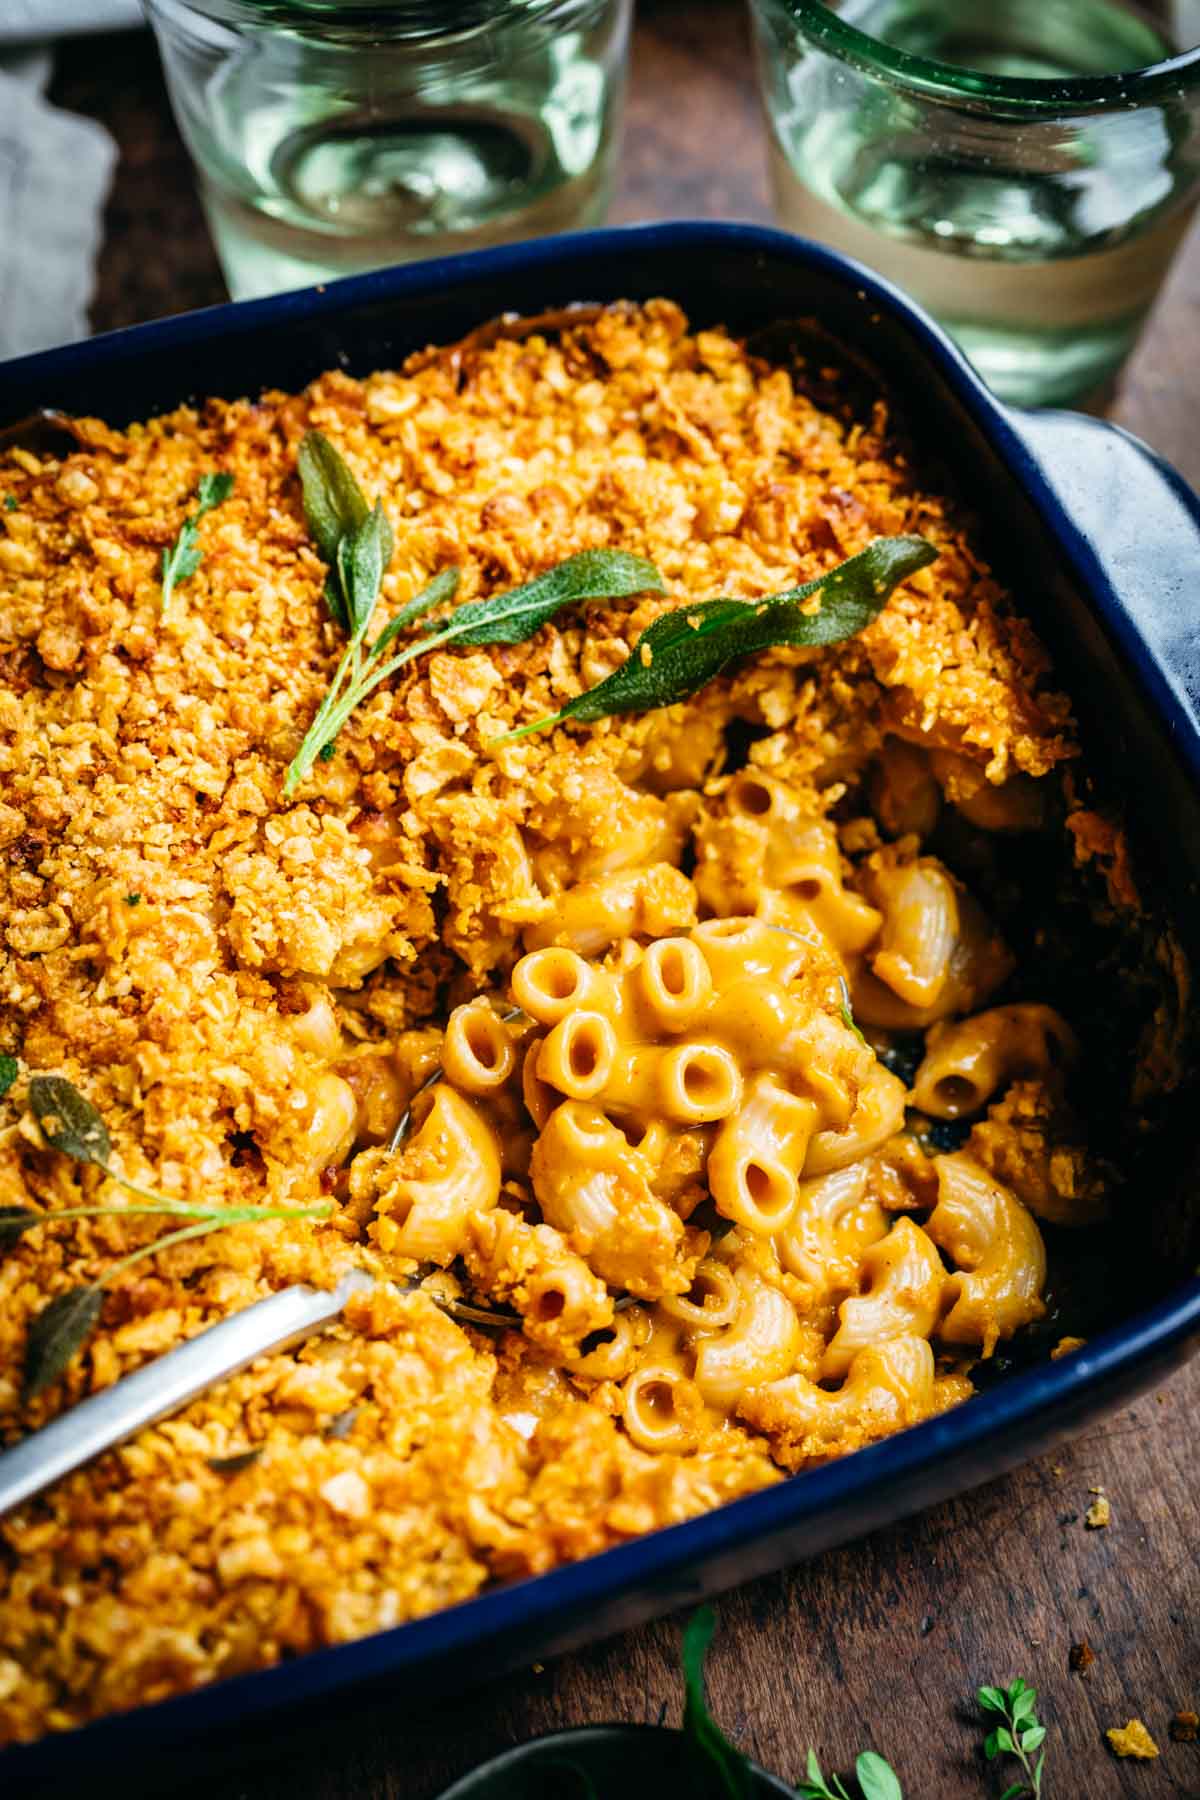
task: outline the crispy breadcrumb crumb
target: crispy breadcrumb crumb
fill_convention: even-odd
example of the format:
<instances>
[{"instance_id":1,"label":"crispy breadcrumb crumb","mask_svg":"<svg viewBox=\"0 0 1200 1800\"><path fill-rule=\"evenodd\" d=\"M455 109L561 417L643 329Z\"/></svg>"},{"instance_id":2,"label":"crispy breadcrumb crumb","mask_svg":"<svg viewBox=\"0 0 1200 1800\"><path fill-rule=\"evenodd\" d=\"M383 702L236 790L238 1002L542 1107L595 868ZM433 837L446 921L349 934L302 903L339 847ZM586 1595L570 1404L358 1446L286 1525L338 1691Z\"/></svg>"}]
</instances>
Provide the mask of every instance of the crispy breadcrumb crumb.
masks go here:
<instances>
[{"instance_id":1,"label":"crispy breadcrumb crumb","mask_svg":"<svg viewBox=\"0 0 1200 1800\"><path fill-rule=\"evenodd\" d=\"M1141 1760L1156 1759L1160 1754L1159 1748L1141 1719L1131 1718L1126 1726L1108 1729L1105 1735L1115 1755L1122 1758L1129 1757Z\"/></svg>"}]
</instances>

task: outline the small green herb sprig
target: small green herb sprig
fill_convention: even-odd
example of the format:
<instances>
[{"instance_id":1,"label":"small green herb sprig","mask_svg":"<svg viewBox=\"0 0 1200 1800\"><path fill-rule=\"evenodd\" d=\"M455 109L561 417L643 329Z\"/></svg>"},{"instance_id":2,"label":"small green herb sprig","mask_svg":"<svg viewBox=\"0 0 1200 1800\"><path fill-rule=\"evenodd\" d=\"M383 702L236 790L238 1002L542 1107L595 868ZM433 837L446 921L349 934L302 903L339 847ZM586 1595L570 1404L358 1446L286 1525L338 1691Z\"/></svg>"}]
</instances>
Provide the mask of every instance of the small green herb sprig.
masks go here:
<instances>
[{"instance_id":1,"label":"small green herb sprig","mask_svg":"<svg viewBox=\"0 0 1200 1800\"><path fill-rule=\"evenodd\" d=\"M163 551L161 569L161 590L160 611L166 612L175 588L196 573L202 559L198 543L198 527L202 517L229 499L234 487L234 476L226 472L209 472L201 477L197 490L195 510L186 518L173 544Z\"/></svg>"},{"instance_id":2,"label":"small green herb sprig","mask_svg":"<svg viewBox=\"0 0 1200 1800\"><path fill-rule=\"evenodd\" d=\"M710 1605L698 1609L690 1618L684 1630L681 1657L685 1686L683 1728L691 1761L704 1784L703 1792L721 1796L723 1800L752 1800L756 1784L753 1766L745 1754L734 1745L712 1718L707 1705L704 1671L708 1651L715 1629L715 1615Z\"/></svg>"},{"instance_id":3,"label":"small green herb sprig","mask_svg":"<svg viewBox=\"0 0 1200 1800\"><path fill-rule=\"evenodd\" d=\"M371 508L342 456L319 431L310 431L301 444L298 460L306 519L329 570L324 594L333 622L351 635L330 687L285 777L284 794L289 799L320 757L327 759L337 734L350 715L382 682L414 659L443 645L517 644L529 638L553 615L568 605L662 590L662 578L652 563L622 551L583 551L519 587L456 607L437 631L426 634L394 656L383 657L398 635L435 607L453 599L459 580L457 569L445 569L393 616L369 648L364 642L394 546L392 533L379 500Z\"/></svg>"},{"instance_id":4,"label":"small green herb sprig","mask_svg":"<svg viewBox=\"0 0 1200 1800\"><path fill-rule=\"evenodd\" d=\"M106 1285L131 1266L177 1244L235 1225L271 1219L322 1219L330 1216L331 1202L302 1207L242 1206L208 1206L172 1200L127 1179L112 1166L112 1146L108 1131L97 1109L64 1077L38 1075L30 1079L27 1100L48 1147L83 1165L92 1165L143 1203L129 1206L93 1205L43 1212L17 1205L0 1208L0 1252L12 1246L27 1230L80 1218L158 1216L192 1221L139 1248L109 1267L96 1281L76 1286L55 1297L32 1319L27 1342L23 1397L30 1400L57 1381L94 1329L100 1317Z\"/></svg>"},{"instance_id":5,"label":"small green herb sprig","mask_svg":"<svg viewBox=\"0 0 1200 1800\"><path fill-rule=\"evenodd\" d=\"M999 1800L1041 1800L1045 1752L1042 1748L1047 1729L1036 1718L1036 1690L1017 1677L1007 1689L991 1686L980 1687L977 1696L978 1704L984 1712L1001 1718L1002 1723L989 1732L984 1744L984 1753L989 1762L1006 1755L1016 1757L1022 1771L1022 1779L1009 1785ZM1035 1763L1029 1760L1040 1748L1041 1752Z\"/></svg>"},{"instance_id":6,"label":"small green herb sprig","mask_svg":"<svg viewBox=\"0 0 1200 1800\"><path fill-rule=\"evenodd\" d=\"M709 1712L705 1696L704 1665L716 1623L712 1608L706 1605L693 1614L685 1629L681 1655L685 1684L684 1730L688 1753L707 1800L751 1800L760 1791L754 1765L723 1733ZM904 1800L900 1782L889 1764L875 1752L867 1751L858 1756L855 1773L863 1800ZM825 1780L814 1750L809 1750L806 1779L796 1790L800 1800L852 1800L840 1779L835 1775L830 1786Z\"/></svg>"},{"instance_id":7,"label":"small green herb sprig","mask_svg":"<svg viewBox=\"0 0 1200 1800\"><path fill-rule=\"evenodd\" d=\"M625 663L594 687L575 697L557 712L531 721L494 740L494 747L571 720L587 723L606 717L661 708L690 697L718 675L732 661L778 646L820 647L840 642L858 633L877 616L899 583L934 560L939 552L920 536L881 538L833 570L801 586L757 601L714 599L661 614L638 639Z\"/></svg>"},{"instance_id":8,"label":"small green herb sprig","mask_svg":"<svg viewBox=\"0 0 1200 1800\"><path fill-rule=\"evenodd\" d=\"M855 1775L863 1800L904 1800L901 1785L890 1765L874 1751L861 1752L856 1760ZM805 1779L796 1790L799 1800L851 1800L847 1790L837 1775L832 1776L832 1785L827 1783L814 1750L809 1748Z\"/></svg>"}]
</instances>

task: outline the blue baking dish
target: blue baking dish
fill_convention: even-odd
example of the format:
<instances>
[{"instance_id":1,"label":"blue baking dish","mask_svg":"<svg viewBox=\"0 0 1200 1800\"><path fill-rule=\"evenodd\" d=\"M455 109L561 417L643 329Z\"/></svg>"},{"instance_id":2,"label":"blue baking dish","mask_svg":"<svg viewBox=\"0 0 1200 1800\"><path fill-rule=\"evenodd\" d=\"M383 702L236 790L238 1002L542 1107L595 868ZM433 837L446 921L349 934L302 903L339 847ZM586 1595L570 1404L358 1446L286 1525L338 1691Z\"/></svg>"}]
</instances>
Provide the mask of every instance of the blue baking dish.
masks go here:
<instances>
[{"instance_id":1,"label":"blue baking dish","mask_svg":"<svg viewBox=\"0 0 1200 1800\"><path fill-rule=\"evenodd\" d=\"M431 342L446 343L504 312L535 314L573 302L671 296L700 324L719 322L750 333L785 320L815 321L853 357L866 360L897 399L918 447L948 467L950 482L983 514L1000 570L1048 644L1080 714L1091 759L1138 828L1164 901L1185 941L1200 928L1200 634L1193 596L1200 592L1200 503L1172 471L1136 441L1103 422L1066 413L1021 413L998 404L940 329L898 291L845 258L795 237L756 227L695 223L592 232L385 271L309 290L177 317L0 367L0 427L50 407L126 422L207 394L235 397L269 386L296 388L330 365L366 373ZM203 1758L221 1740L240 1758L283 1711L356 1687L386 1687L393 1698L461 1688L527 1659L576 1646L832 1546L1000 1474L1159 1380L1200 1343L1200 1280L1165 1273L1153 1295L1074 1355L1016 1373L948 1415L702 1517L383 1633L8 1752L0 1760L0 1786L23 1797L51 1790L73 1772L118 1766L131 1780L165 1748ZM1183 1213L1163 1216L1177 1272L1196 1267ZM1200 1164L1185 1121L1169 1156L1182 1177Z\"/></svg>"}]
</instances>

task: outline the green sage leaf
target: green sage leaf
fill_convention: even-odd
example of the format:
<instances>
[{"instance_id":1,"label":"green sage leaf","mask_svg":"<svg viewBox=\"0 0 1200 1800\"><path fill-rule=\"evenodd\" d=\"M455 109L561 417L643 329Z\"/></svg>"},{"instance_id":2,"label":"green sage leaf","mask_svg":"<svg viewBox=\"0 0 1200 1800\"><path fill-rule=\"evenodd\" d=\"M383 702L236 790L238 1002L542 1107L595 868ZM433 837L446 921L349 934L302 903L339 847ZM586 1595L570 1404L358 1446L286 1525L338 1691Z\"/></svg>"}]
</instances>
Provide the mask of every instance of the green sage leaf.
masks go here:
<instances>
[{"instance_id":1,"label":"green sage leaf","mask_svg":"<svg viewBox=\"0 0 1200 1800\"><path fill-rule=\"evenodd\" d=\"M203 516L228 499L234 488L234 476L227 472L209 472L202 476L198 485L196 508L184 521L173 544L163 551L161 563L161 594L160 609L165 610L171 598L174 588L195 574L203 558L198 546L198 525Z\"/></svg>"},{"instance_id":2,"label":"green sage leaf","mask_svg":"<svg viewBox=\"0 0 1200 1800\"><path fill-rule=\"evenodd\" d=\"M860 1754L856 1763L855 1772L864 1800L903 1800L903 1793L900 1782L891 1766L875 1752L867 1751Z\"/></svg>"},{"instance_id":3,"label":"green sage leaf","mask_svg":"<svg viewBox=\"0 0 1200 1800\"><path fill-rule=\"evenodd\" d=\"M29 1081L28 1103L48 1144L54 1149L79 1162L105 1168L111 1156L111 1142L105 1124L97 1111L66 1078L56 1076L36 1075Z\"/></svg>"},{"instance_id":4,"label":"green sage leaf","mask_svg":"<svg viewBox=\"0 0 1200 1800\"><path fill-rule=\"evenodd\" d=\"M221 1457L214 1457L206 1459L208 1467L217 1473L231 1475L239 1472L251 1466L259 1460L265 1447L262 1443L245 1450Z\"/></svg>"},{"instance_id":5,"label":"green sage leaf","mask_svg":"<svg viewBox=\"0 0 1200 1800\"><path fill-rule=\"evenodd\" d=\"M399 633L431 610L453 598L460 580L458 569L451 567L441 571L391 619L370 648L367 656L374 661L391 644Z\"/></svg>"},{"instance_id":6,"label":"green sage leaf","mask_svg":"<svg viewBox=\"0 0 1200 1800\"><path fill-rule=\"evenodd\" d=\"M595 550L575 554L526 584L458 607L436 637L438 643L452 641L467 646L524 642L564 607L593 600L626 597L645 592L664 592L661 575L653 563L623 551Z\"/></svg>"},{"instance_id":7,"label":"green sage leaf","mask_svg":"<svg viewBox=\"0 0 1200 1800\"><path fill-rule=\"evenodd\" d=\"M0 1059L0 1099L6 1094L16 1081L19 1071L19 1065L17 1059L9 1055L2 1055Z\"/></svg>"},{"instance_id":8,"label":"green sage leaf","mask_svg":"<svg viewBox=\"0 0 1200 1800\"><path fill-rule=\"evenodd\" d=\"M662 614L640 637L623 665L599 684L574 698L558 712L510 732L496 742L502 743L567 720L587 722L624 713L651 711L687 699L714 679L730 662L776 646L822 647L854 636L879 614L899 582L937 558L937 548L921 537L882 538L829 573L801 587L754 602L718 598ZM820 595L816 611L805 610Z\"/></svg>"},{"instance_id":9,"label":"green sage leaf","mask_svg":"<svg viewBox=\"0 0 1200 1800\"><path fill-rule=\"evenodd\" d=\"M323 433L315 429L307 432L300 446L297 460L301 480L303 504L307 523L326 563L336 567L340 542L355 533L368 517L369 505L349 466Z\"/></svg>"},{"instance_id":10,"label":"green sage leaf","mask_svg":"<svg viewBox=\"0 0 1200 1800\"><path fill-rule=\"evenodd\" d=\"M47 1215L21 1205L0 1206L0 1250L8 1249L17 1242L23 1233L34 1226L45 1221Z\"/></svg>"},{"instance_id":11,"label":"green sage leaf","mask_svg":"<svg viewBox=\"0 0 1200 1800\"><path fill-rule=\"evenodd\" d=\"M359 528L341 539L338 548L336 565L349 628L355 640L360 638L369 622L378 598L382 579L394 551L394 537L381 503L377 502Z\"/></svg>"},{"instance_id":12,"label":"green sage leaf","mask_svg":"<svg viewBox=\"0 0 1200 1800\"><path fill-rule=\"evenodd\" d=\"M231 472L209 472L202 476L198 485L196 514L192 515L197 519L226 501L233 492L235 478Z\"/></svg>"},{"instance_id":13,"label":"green sage leaf","mask_svg":"<svg viewBox=\"0 0 1200 1800\"><path fill-rule=\"evenodd\" d=\"M96 1327L103 1304L103 1292L99 1285L90 1284L73 1288L55 1298L34 1317L29 1330L25 1359L23 1397L28 1402L57 1381Z\"/></svg>"},{"instance_id":14,"label":"green sage leaf","mask_svg":"<svg viewBox=\"0 0 1200 1800\"><path fill-rule=\"evenodd\" d=\"M682 1648L682 1661L686 1692L683 1727L688 1748L698 1768L707 1778L707 1786L724 1800L752 1800L755 1784L752 1766L744 1754L725 1736L709 1713L705 1695L704 1666L709 1645L715 1629L715 1615L711 1606L702 1606L690 1619L685 1629Z\"/></svg>"},{"instance_id":15,"label":"green sage leaf","mask_svg":"<svg viewBox=\"0 0 1200 1800\"><path fill-rule=\"evenodd\" d=\"M361 1410L360 1406L350 1406L332 1417L325 1426L323 1435L326 1439L341 1440L349 1436Z\"/></svg>"}]
</instances>

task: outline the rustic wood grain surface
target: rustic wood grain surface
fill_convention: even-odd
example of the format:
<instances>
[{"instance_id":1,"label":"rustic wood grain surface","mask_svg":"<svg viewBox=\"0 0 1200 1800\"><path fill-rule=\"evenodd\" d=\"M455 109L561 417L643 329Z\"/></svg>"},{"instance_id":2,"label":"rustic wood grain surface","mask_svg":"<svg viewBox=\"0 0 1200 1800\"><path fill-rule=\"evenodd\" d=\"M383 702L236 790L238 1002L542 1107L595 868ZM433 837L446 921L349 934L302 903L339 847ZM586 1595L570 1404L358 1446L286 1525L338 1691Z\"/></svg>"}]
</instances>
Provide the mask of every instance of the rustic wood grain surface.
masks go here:
<instances>
[{"instance_id":1,"label":"rustic wood grain surface","mask_svg":"<svg viewBox=\"0 0 1200 1800\"><path fill-rule=\"evenodd\" d=\"M856 1751L871 1745L893 1759L911 1800L958 1800L1000 1794L1006 1779L980 1756L983 1728L970 1702L977 1685L1021 1675L1039 1687L1048 1728L1047 1800L1200 1797L1200 1745L1172 1742L1167 1727L1177 1709L1200 1710L1200 1459L1197 1454L1200 1359L1156 1393L1112 1416L1070 1447L942 1507L723 1598L710 1666L710 1699L728 1730L765 1765L798 1780L811 1742L827 1768L850 1769ZM428 1800L474 1764L514 1742L575 1723L679 1719L678 1619L668 1620L407 1716L396 1702L320 1710L288 1728L268 1766L254 1762L219 1786L229 1800ZM689 215L769 219L762 136L744 20L738 5L664 0L640 8L615 220ZM220 300L224 293L148 36L79 41L61 52L53 98L105 121L122 149L92 315L98 330ZM1110 410L1200 484L1200 235L1194 232ZM1154 1763L1116 1762L1105 1747L1104 1729L1141 1716L1163 1751ZM138 1791L184 1793L179 1772L131 1777ZM1097 1487L1111 1498L1111 1525L1087 1530L1083 1517ZM1088 1640L1096 1658L1086 1676L1069 1671L1070 1645Z\"/></svg>"}]
</instances>

